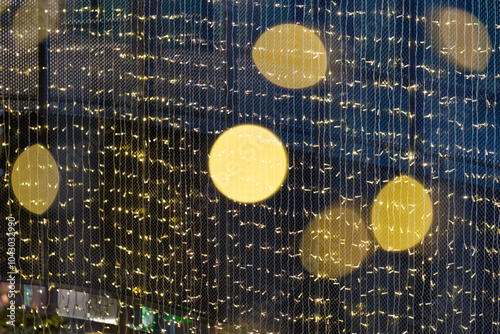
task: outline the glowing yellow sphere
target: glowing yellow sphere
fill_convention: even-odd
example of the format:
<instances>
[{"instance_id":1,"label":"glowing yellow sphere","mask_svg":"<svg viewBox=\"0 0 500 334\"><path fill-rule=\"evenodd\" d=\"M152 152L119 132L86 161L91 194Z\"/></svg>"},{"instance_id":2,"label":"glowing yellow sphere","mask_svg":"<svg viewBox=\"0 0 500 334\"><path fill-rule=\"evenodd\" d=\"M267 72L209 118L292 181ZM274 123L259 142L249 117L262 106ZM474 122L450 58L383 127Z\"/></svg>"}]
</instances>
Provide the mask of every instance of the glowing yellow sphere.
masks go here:
<instances>
[{"instance_id":1,"label":"glowing yellow sphere","mask_svg":"<svg viewBox=\"0 0 500 334\"><path fill-rule=\"evenodd\" d=\"M42 214L49 208L55 199L58 191L59 181L59 174L57 164L48 150L40 144L36 144L25 150L17 159L12 169L11 184L14 194L22 206L28 210L36 214Z\"/></svg>"},{"instance_id":2,"label":"glowing yellow sphere","mask_svg":"<svg viewBox=\"0 0 500 334\"><path fill-rule=\"evenodd\" d=\"M10 4L10 0L0 0L0 15Z\"/></svg>"},{"instance_id":3,"label":"glowing yellow sphere","mask_svg":"<svg viewBox=\"0 0 500 334\"><path fill-rule=\"evenodd\" d=\"M304 230L301 242L301 261L303 266L311 273L326 278L339 278L351 273L356 269L360 267L369 253L371 252L373 241L367 229L365 222L354 211L344 207L332 207L318 215Z\"/></svg>"},{"instance_id":4,"label":"glowing yellow sphere","mask_svg":"<svg viewBox=\"0 0 500 334\"><path fill-rule=\"evenodd\" d=\"M431 225L433 216L433 205L427 190L416 180L408 176L399 176L388 183L380 192L374 201L371 213L371 222L374 235L377 241L384 250L397 252L409 249L420 243L428 231Z\"/></svg>"},{"instance_id":5,"label":"glowing yellow sphere","mask_svg":"<svg viewBox=\"0 0 500 334\"><path fill-rule=\"evenodd\" d=\"M25 49L34 48L48 36L49 32L57 26L57 21L59 4L58 0L27 0L16 12L13 23L13 36L14 42L17 47Z\"/></svg>"},{"instance_id":6,"label":"glowing yellow sphere","mask_svg":"<svg viewBox=\"0 0 500 334\"><path fill-rule=\"evenodd\" d=\"M274 27L263 33L254 45L252 56L255 64L264 77L274 84L284 88L297 89L305 88L314 85L326 77L327 65L327 57L325 48L319 37L311 30L295 24L282 24Z\"/></svg>"},{"instance_id":7,"label":"glowing yellow sphere","mask_svg":"<svg viewBox=\"0 0 500 334\"><path fill-rule=\"evenodd\" d=\"M484 71L488 65L491 53L491 41L487 30L483 23L475 16L469 12L454 8L447 8L445 7L435 11L431 16L431 27L430 31L438 38L432 42L434 47L445 59L448 55L451 60L459 67L466 70L475 71Z\"/></svg>"},{"instance_id":8,"label":"glowing yellow sphere","mask_svg":"<svg viewBox=\"0 0 500 334\"><path fill-rule=\"evenodd\" d=\"M212 180L219 191L231 200L243 203L254 203L262 201L272 196L281 186L285 180L288 170L288 160L287 153L280 139L271 131L263 127L255 125L240 125L227 130L216 140L210 152L209 161L209 170Z\"/></svg>"}]
</instances>

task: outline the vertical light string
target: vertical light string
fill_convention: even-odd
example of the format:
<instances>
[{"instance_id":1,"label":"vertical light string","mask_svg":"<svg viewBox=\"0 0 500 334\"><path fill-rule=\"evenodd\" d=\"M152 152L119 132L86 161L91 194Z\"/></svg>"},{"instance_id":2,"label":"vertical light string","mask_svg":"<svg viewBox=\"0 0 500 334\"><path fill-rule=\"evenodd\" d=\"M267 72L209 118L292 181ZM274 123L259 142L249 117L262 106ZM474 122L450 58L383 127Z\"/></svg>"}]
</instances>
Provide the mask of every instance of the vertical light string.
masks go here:
<instances>
[{"instance_id":1,"label":"vertical light string","mask_svg":"<svg viewBox=\"0 0 500 334\"><path fill-rule=\"evenodd\" d=\"M2 23L1 100L5 115L6 137L5 210L20 221L19 262L23 283L34 291L44 284L50 292L49 304L66 317L65 329L92 328L100 317L96 309L104 297L120 303L119 323L135 329L148 327L148 313L151 309L161 330L197 330L206 326L250 332L457 332L490 332L498 329L498 263L496 119L497 100L498 6L497 1L361 0L330 2L321 0L209 1L38 1L9 4L10 18ZM210 153L216 142L242 124L270 131L285 148L288 174L276 191L255 201L225 194L209 164L217 154ZM41 144L54 155L61 180L56 203L41 214L32 211L16 196L12 177L14 161L33 144ZM243 155L240 160L220 167L232 177L231 165L269 162L274 156L266 150L240 154L246 143L261 135L244 133L227 146L228 156ZM255 175L242 168L238 181L259 184L258 176L278 174L275 169L260 168ZM249 192L242 185L223 180L237 196ZM26 187L31 199L41 199L44 188ZM41 179L44 167L30 156L28 164L39 168L32 174ZM326 56L315 50L317 39L323 44ZM324 77L320 70L326 58L327 68ZM60 18L57 26L50 20Z\"/></svg>"}]
</instances>

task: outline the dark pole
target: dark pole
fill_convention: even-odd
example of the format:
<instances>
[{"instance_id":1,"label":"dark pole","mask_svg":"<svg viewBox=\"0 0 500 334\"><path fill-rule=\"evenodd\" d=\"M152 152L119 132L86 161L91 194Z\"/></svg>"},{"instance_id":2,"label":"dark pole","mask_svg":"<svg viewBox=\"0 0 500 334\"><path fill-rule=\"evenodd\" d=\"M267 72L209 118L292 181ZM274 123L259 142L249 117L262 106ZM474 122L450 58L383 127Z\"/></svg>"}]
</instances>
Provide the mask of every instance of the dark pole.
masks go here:
<instances>
[{"instance_id":1,"label":"dark pole","mask_svg":"<svg viewBox=\"0 0 500 334\"><path fill-rule=\"evenodd\" d=\"M46 16L40 14L40 11L44 12L46 2L42 0L39 0L37 8L39 30L38 31L38 88L38 97L36 114L37 128L37 142L42 144L47 143L48 137L47 112L49 79L48 76L48 38L46 38ZM42 270L40 278L45 285L49 286L48 257L49 252L48 245L48 229L45 223L41 224L41 262ZM39 219L44 218L42 215Z\"/></svg>"},{"instance_id":2,"label":"dark pole","mask_svg":"<svg viewBox=\"0 0 500 334\"><path fill-rule=\"evenodd\" d=\"M415 175L415 166L416 134L416 23L416 0L410 0L410 32L409 65L409 87L408 91L409 97L409 150L413 158L409 160L409 175Z\"/></svg>"}]
</instances>

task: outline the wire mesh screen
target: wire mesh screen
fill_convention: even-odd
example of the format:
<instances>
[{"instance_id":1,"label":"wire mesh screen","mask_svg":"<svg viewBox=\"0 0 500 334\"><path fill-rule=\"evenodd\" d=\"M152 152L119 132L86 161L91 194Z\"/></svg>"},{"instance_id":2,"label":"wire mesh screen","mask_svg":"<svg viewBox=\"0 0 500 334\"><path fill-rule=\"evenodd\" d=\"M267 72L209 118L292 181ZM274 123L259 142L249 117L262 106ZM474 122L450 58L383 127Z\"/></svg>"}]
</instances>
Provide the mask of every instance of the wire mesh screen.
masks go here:
<instances>
[{"instance_id":1,"label":"wire mesh screen","mask_svg":"<svg viewBox=\"0 0 500 334\"><path fill-rule=\"evenodd\" d=\"M60 331L82 333L101 318L90 315L103 298L119 301L116 314L105 311L108 323L147 332L246 333L491 333L500 331L497 176L497 97L500 1L364 0L336 1L315 0L251 1L210 0L13 0L0 3L1 184L0 209L5 222L17 221L15 260L18 284L45 286L50 291L47 310L68 318ZM9 279L12 230L1 222L1 281ZM26 306L24 313L42 310ZM73 306L71 296L83 301Z\"/></svg>"}]
</instances>

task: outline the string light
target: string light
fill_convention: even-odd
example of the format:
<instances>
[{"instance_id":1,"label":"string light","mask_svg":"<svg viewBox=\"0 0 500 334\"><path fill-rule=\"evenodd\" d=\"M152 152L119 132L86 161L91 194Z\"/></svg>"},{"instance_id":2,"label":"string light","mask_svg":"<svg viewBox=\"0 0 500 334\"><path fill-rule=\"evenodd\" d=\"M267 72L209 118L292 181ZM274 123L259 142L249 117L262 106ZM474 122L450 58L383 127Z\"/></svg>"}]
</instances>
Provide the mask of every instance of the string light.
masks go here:
<instances>
[{"instance_id":1,"label":"string light","mask_svg":"<svg viewBox=\"0 0 500 334\"><path fill-rule=\"evenodd\" d=\"M415 8L366 1L349 4L330 1L319 7L284 1L225 2L188 0L148 3L140 9L135 2L115 1L81 4L77 2L27 1L13 9L12 2L0 11L17 10L8 27L2 26L1 101L6 119L6 161L4 181L9 214L20 219L20 277L24 284L43 283L60 295L83 296L90 309L106 299L118 301L116 320L132 328L152 329L151 317L164 332L168 326L187 327L192 333L203 329L263 333L294 332L449 332L498 330L498 250L496 147L496 29L498 6L474 0L463 9L438 7L421 0ZM108 322L105 316L83 314L84 304L73 305L67 298L56 301L59 314L88 321ZM36 45L47 39L47 86L37 87ZM37 165L25 163L28 152L38 151ZM69 322L64 327L75 331L80 325Z\"/></svg>"}]
</instances>

